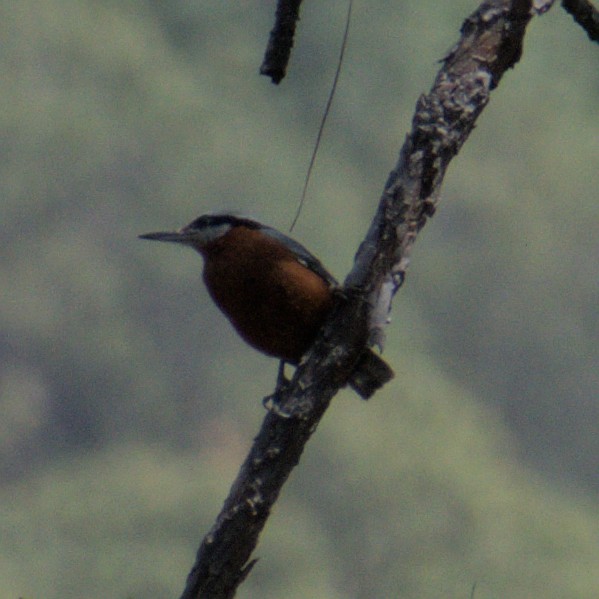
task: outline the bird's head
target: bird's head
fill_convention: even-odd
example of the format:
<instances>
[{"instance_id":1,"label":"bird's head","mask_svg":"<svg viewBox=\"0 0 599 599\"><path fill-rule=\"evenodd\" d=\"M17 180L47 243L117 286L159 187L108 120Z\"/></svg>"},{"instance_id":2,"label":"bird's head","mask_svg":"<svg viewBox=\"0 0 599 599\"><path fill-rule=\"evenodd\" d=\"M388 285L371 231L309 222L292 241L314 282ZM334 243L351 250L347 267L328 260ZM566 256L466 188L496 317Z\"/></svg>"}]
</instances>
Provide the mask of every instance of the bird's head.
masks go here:
<instances>
[{"instance_id":1,"label":"bird's head","mask_svg":"<svg viewBox=\"0 0 599 599\"><path fill-rule=\"evenodd\" d=\"M230 214L207 214L197 218L190 223L179 230L168 232L153 232L140 235L141 239L178 243L191 246L200 252L206 248L212 243L217 241L223 237L230 231L236 227L242 226L251 229L260 229L264 227L259 223L250 219L238 217Z\"/></svg>"}]
</instances>

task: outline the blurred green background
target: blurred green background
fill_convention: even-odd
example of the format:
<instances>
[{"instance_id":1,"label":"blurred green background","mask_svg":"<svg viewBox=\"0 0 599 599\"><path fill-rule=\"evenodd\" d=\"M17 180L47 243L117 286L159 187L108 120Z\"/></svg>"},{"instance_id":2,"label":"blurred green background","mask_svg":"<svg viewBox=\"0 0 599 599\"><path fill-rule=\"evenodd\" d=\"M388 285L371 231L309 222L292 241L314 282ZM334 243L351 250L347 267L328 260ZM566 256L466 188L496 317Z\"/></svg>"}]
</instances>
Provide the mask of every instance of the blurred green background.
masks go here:
<instances>
[{"instance_id":1,"label":"blurred green background","mask_svg":"<svg viewBox=\"0 0 599 599\"><path fill-rule=\"evenodd\" d=\"M180 593L200 540L213 521L264 414L260 399L272 390L278 364L243 345L209 299L199 277L202 260L191 251L136 240L137 233L178 227L207 211L236 210L286 231L293 217L338 54L347 2L305 3L288 77L278 88L257 73L273 18L274 4L187 0L24 0L0 5L1 50L0 271L0 598L172 598ZM598 221L599 91L598 49L559 7L529 27L522 62L505 77L467 145L450 168L440 208L419 239L406 284L396 299L385 354L398 377L368 404L345 390L334 402L280 498L255 554L261 559L238 595L243 598L467 598L476 582L475 598L596 598L599 593ZM314 251L340 280L346 275L408 128L417 96L430 88L441 58L457 39L458 28L478 1L358 2L339 86L307 200L294 235Z\"/></svg>"}]
</instances>

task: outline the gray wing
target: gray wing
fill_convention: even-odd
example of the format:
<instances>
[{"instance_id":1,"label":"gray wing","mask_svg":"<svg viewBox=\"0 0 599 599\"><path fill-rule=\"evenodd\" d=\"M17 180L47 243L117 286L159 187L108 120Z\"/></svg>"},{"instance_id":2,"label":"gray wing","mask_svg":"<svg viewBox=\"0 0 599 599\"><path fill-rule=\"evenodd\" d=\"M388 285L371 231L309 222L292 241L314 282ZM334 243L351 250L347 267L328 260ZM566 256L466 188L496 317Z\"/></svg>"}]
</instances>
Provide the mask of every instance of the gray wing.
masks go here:
<instances>
[{"instance_id":1,"label":"gray wing","mask_svg":"<svg viewBox=\"0 0 599 599\"><path fill-rule=\"evenodd\" d=\"M263 225L261 230L266 234L281 242L293 252L296 256L298 261L318 275L332 286L336 287L338 284L334 277L327 271L320 261L303 246L298 242L275 229Z\"/></svg>"}]
</instances>

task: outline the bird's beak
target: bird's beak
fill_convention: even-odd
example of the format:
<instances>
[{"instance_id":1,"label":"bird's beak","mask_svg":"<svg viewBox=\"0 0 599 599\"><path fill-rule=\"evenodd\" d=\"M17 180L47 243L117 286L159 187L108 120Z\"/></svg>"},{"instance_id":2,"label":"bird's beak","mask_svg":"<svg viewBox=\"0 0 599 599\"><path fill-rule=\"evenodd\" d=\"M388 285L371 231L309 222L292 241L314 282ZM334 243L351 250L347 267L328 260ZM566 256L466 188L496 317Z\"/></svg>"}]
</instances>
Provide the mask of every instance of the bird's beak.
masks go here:
<instances>
[{"instance_id":1,"label":"bird's beak","mask_svg":"<svg viewBox=\"0 0 599 599\"><path fill-rule=\"evenodd\" d=\"M192 236L189 231L186 231L182 229L182 230L171 232L153 232L139 235L140 240L141 239L153 240L167 242L184 243L182 244L190 243L192 239Z\"/></svg>"}]
</instances>

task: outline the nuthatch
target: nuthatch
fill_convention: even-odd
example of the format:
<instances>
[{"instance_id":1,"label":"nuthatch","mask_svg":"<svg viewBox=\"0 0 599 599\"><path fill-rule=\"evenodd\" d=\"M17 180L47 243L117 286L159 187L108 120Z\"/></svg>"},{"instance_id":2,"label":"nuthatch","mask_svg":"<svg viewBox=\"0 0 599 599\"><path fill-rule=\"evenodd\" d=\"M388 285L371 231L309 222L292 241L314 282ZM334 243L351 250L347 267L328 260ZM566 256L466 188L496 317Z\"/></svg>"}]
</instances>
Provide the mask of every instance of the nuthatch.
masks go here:
<instances>
[{"instance_id":1,"label":"nuthatch","mask_svg":"<svg viewBox=\"0 0 599 599\"><path fill-rule=\"evenodd\" d=\"M177 232L159 232L140 235L142 239L179 243L190 246L204 257L203 279L214 302L227 317L244 340L256 349L293 365L298 365L301 357L313 343L333 304L333 292L337 285L335 280L315 257L299 243L276 230L252 220L227 214L202 215ZM366 346L348 383L366 400L379 388L393 377L391 367Z\"/></svg>"}]
</instances>

